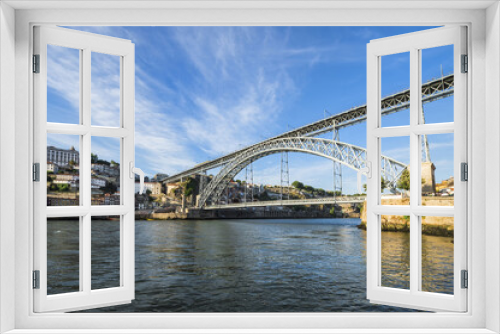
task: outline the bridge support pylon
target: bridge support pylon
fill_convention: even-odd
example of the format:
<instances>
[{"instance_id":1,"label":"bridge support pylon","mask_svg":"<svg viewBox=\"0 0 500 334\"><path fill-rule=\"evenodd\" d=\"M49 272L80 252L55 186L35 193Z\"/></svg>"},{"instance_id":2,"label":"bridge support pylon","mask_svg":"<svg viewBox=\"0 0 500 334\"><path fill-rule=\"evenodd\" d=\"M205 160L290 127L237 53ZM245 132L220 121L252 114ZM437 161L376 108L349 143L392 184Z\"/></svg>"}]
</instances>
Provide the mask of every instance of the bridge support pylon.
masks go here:
<instances>
[{"instance_id":1,"label":"bridge support pylon","mask_svg":"<svg viewBox=\"0 0 500 334\"><path fill-rule=\"evenodd\" d=\"M285 200L285 195L284 190L286 186L286 199L289 200L290 198L290 193L289 172L288 157L288 153L289 152L285 151L281 153L281 185L280 183L281 188L281 192L280 194L281 200Z\"/></svg>"},{"instance_id":2,"label":"bridge support pylon","mask_svg":"<svg viewBox=\"0 0 500 334\"><path fill-rule=\"evenodd\" d=\"M342 166L341 162L333 161L333 197L336 198L337 196L337 191L339 194L339 196L342 196ZM340 141L340 136L339 129L335 127L334 126L333 136L333 140L336 141Z\"/></svg>"}]
</instances>

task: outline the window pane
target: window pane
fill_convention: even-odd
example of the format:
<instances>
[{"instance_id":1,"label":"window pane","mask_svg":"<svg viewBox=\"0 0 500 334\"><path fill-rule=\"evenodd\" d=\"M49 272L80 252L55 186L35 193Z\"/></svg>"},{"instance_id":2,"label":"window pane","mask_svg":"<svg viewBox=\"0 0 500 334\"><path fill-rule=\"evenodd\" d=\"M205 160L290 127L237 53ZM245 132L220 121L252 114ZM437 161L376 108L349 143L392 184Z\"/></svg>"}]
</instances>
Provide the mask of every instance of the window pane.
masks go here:
<instances>
[{"instance_id":1,"label":"window pane","mask_svg":"<svg viewBox=\"0 0 500 334\"><path fill-rule=\"evenodd\" d=\"M120 178L121 158L120 153L121 151L119 138L97 137L92 137L91 142L91 163L91 169L92 175L91 179L92 197L92 205L120 205Z\"/></svg>"},{"instance_id":2,"label":"window pane","mask_svg":"<svg viewBox=\"0 0 500 334\"><path fill-rule=\"evenodd\" d=\"M47 206L75 206L80 205L79 197L80 181L80 159L79 155L80 141L80 136L76 135L47 134L47 174L46 178L47 186Z\"/></svg>"},{"instance_id":3,"label":"window pane","mask_svg":"<svg viewBox=\"0 0 500 334\"><path fill-rule=\"evenodd\" d=\"M422 96L423 104L423 112L421 115L421 124L425 124L447 122L454 122L454 108L453 89L451 83L453 79L447 76L454 74L454 49L452 44L447 46L443 46L421 50L422 74L422 85L431 81L436 82L428 89L423 91Z\"/></svg>"},{"instance_id":4,"label":"window pane","mask_svg":"<svg viewBox=\"0 0 500 334\"><path fill-rule=\"evenodd\" d=\"M434 134L432 135L421 136L422 146L422 159L421 172L422 194L422 205L427 206L454 206L454 134Z\"/></svg>"},{"instance_id":5,"label":"window pane","mask_svg":"<svg viewBox=\"0 0 500 334\"><path fill-rule=\"evenodd\" d=\"M403 137L393 137L381 138L381 152L382 154L381 163L381 205L409 205L410 200L409 185L409 173L407 169L410 158L410 140L408 136Z\"/></svg>"},{"instance_id":6,"label":"window pane","mask_svg":"<svg viewBox=\"0 0 500 334\"><path fill-rule=\"evenodd\" d=\"M388 97L396 93L409 89L410 85L410 55L408 51L403 53L381 56L381 94L382 102L381 106L382 112L381 123L383 127L410 125L409 108L404 106L408 101L409 91L407 96L400 95L394 98L386 99Z\"/></svg>"},{"instance_id":7,"label":"window pane","mask_svg":"<svg viewBox=\"0 0 500 334\"><path fill-rule=\"evenodd\" d=\"M76 292L80 290L80 244L79 240L80 232L80 217L66 217L64 218L47 218L47 294L55 294L72 292Z\"/></svg>"},{"instance_id":8,"label":"window pane","mask_svg":"<svg viewBox=\"0 0 500 334\"><path fill-rule=\"evenodd\" d=\"M410 216L383 215L381 217L381 286L394 288L409 289L410 279Z\"/></svg>"},{"instance_id":9,"label":"window pane","mask_svg":"<svg viewBox=\"0 0 500 334\"><path fill-rule=\"evenodd\" d=\"M91 268L91 281L92 289L98 289L116 287L120 287L120 227L121 225L120 216L108 216L104 217L91 217L91 237L92 241L91 246L92 253Z\"/></svg>"},{"instance_id":10,"label":"window pane","mask_svg":"<svg viewBox=\"0 0 500 334\"><path fill-rule=\"evenodd\" d=\"M47 45L47 122L64 123L79 124L80 120L80 50L58 46L51 45Z\"/></svg>"},{"instance_id":11,"label":"window pane","mask_svg":"<svg viewBox=\"0 0 500 334\"><path fill-rule=\"evenodd\" d=\"M422 291L440 293L453 294L454 282L454 244L453 240L454 234L454 221L453 217L439 217L421 216L422 232Z\"/></svg>"},{"instance_id":12,"label":"window pane","mask_svg":"<svg viewBox=\"0 0 500 334\"><path fill-rule=\"evenodd\" d=\"M91 124L99 126L120 127L120 103L121 99L120 84L121 80L120 57L118 56L92 52L91 57L92 68L91 71Z\"/></svg>"}]
</instances>

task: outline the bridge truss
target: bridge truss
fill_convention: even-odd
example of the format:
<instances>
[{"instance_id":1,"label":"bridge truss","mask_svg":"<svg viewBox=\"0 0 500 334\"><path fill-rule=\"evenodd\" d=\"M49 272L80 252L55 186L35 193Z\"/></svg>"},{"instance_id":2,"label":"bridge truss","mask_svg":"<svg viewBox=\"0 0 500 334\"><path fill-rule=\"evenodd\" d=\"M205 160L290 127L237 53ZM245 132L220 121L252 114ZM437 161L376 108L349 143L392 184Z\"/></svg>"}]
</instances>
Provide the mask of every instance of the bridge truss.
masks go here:
<instances>
[{"instance_id":1,"label":"bridge truss","mask_svg":"<svg viewBox=\"0 0 500 334\"><path fill-rule=\"evenodd\" d=\"M211 196L213 205L217 204L229 183L241 170L254 161L273 154L284 152L300 152L324 157L358 171L366 165L366 149L357 146L328 139L308 137L296 137L294 138L282 138L276 139L256 145L250 147L237 156L230 162L225 165L206 187L200 195L198 203L198 207L202 207L206 205ZM408 166L389 157L382 156L382 175L387 183L394 186L403 170Z\"/></svg>"}]
</instances>

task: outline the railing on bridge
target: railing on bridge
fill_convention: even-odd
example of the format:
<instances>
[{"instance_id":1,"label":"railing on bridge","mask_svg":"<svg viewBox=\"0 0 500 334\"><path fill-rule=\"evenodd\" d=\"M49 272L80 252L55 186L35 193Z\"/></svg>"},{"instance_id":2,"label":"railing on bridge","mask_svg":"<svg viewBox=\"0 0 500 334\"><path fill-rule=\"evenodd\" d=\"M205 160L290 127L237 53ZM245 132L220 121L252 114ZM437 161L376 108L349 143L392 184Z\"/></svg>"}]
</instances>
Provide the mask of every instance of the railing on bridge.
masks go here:
<instances>
[{"instance_id":1,"label":"railing on bridge","mask_svg":"<svg viewBox=\"0 0 500 334\"><path fill-rule=\"evenodd\" d=\"M284 200L257 201L249 202L234 203L218 205L210 205L203 208L205 210L237 208L259 207L280 206L310 205L334 204L351 203L360 203L365 202L366 196L343 196L341 197L337 197L335 198L331 197L308 199Z\"/></svg>"}]
</instances>

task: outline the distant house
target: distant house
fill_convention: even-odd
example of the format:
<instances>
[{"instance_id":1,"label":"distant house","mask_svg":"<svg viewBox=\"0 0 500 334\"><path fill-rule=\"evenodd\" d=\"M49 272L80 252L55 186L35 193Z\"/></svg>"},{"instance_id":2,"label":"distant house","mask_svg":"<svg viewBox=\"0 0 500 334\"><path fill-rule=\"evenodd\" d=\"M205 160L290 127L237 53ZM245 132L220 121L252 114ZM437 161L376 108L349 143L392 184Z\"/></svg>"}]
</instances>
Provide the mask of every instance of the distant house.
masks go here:
<instances>
[{"instance_id":1,"label":"distant house","mask_svg":"<svg viewBox=\"0 0 500 334\"><path fill-rule=\"evenodd\" d=\"M74 188L79 188L79 177L78 175L68 174L57 174L54 179L53 182L55 184L67 184L71 187Z\"/></svg>"},{"instance_id":2,"label":"distant house","mask_svg":"<svg viewBox=\"0 0 500 334\"><path fill-rule=\"evenodd\" d=\"M95 175L96 173L101 174L109 176L119 176L120 172L119 165L115 164L113 164L113 166L107 164L101 163L92 163L92 164L91 168Z\"/></svg>"},{"instance_id":3,"label":"distant house","mask_svg":"<svg viewBox=\"0 0 500 334\"><path fill-rule=\"evenodd\" d=\"M55 173L56 175L59 170L58 165L52 162L48 161L47 164L47 171L50 171L54 173L54 175Z\"/></svg>"},{"instance_id":4,"label":"distant house","mask_svg":"<svg viewBox=\"0 0 500 334\"><path fill-rule=\"evenodd\" d=\"M162 194L162 183L158 182L144 182L144 193L148 190L150 190L153 196L154 195L158 195ZM140 182L135 182L135 193L139 193L140 189Z\"/></svg>"},{"instance_id":5,"label":"distant house","mask_svg":"<svg viewBox=\"0 0 500 334\"><path fill-rule=\"evenodd\" d=\"M106 180L95 177L92 177L91 180L91 188L98 188L105 187L107 185L107 181Z\"/></svg>"},{"instance_id":6,"label":"distant house","mask_svg":"<svg viewBox=\"0 0 500 334\"><path fill-rule=\"evenodd\" d=\"M53 181L54 183L63 184L69 183L72 181L77 181L79 180L79 176L78 175L68 174L59 174L55 176L55 180Z\"/></svg>"}]
</instances>

